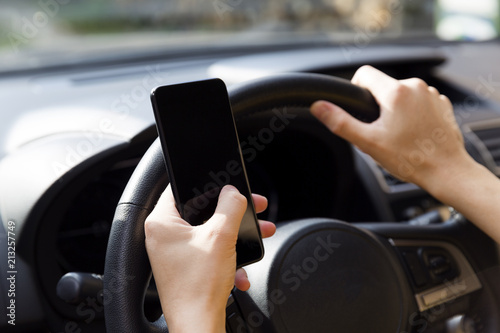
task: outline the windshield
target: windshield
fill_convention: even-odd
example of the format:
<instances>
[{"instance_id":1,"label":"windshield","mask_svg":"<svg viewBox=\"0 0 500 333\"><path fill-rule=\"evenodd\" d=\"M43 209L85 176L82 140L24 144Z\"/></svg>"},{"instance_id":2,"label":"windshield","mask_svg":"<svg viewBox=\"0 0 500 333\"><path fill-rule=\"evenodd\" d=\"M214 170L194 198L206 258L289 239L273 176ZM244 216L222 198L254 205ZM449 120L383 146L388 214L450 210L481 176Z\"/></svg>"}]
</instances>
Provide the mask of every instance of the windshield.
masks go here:
<instances>
[{"instance_id":1,"label":"windshield","mask_svg":"<svg viewBox=\"0 0 500 333\"><path fill-rule=\"evenodd\" d=\"M181 50L203 50L216 47L261 46L301 43L366 44L381 40L398 40L406 42L435 36L449 40L485 40L498 37L499 11L498 0L412 0L281 0L275 1L253 0L154 0L119 0L115 1L93 0L3 0L0 10L0 72L4 71L35 68L66 63L73 64L149 52L177 52Z\"/></svg>"}]
</instances>

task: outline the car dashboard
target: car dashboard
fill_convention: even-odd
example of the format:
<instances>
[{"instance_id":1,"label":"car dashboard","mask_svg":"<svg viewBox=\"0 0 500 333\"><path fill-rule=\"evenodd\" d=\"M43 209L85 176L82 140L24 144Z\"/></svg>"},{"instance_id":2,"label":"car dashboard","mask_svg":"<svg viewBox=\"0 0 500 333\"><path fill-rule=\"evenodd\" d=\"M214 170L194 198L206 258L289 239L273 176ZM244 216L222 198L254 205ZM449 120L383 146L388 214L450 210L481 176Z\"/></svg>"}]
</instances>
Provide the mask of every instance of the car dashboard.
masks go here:
<instances>
[{"instance_id":1,"label":"car dashboard","mask_svg":"<svg viewBox=\"0 0 500 333\"><path fill-rule=\"evenodd\" d=\"M105 331L103 305L85 300L68 304L56 295L57 283L68 272L103 274L107 243L115 209L129 178L145 152L157 137L149 95L155 86L213 77L221 77L230 88L250 80L275 74L291 72L317 73L350 79L359 65L370 64L397 78L419 77L451 99L469 154L500 177L500 68L499 64L500 44L496 41L481 44L454 43L420 46L397 44L377 44L361 48L353 46L322 46L216 52L203 57L190 55L136 60L132 62L96 64L87 68L69 67L31 73L12 73L0 78L0 92L3 108L0 136L0 244L6 245L10 234L15 240L15 268L9 268L8 254L2 249L0 263L2 272L15 271L16 331L71 331L96 332ZM236 118L240 141L246 143L248 177L253 192L265 195L269 200L269 209L260 217L278 223L307 217L325 217L350 222L442 223L448 209L416 185L400 181L378 166L376 162L353 146L330 134L319 122L306 115L296 120L268 141L251 142L259 134L260 124ZM7 308L9 280L1 279L2 307ZM146 313L152 318L159 313L158 302L146 303ZM14 329L4 315L0 320L0 331ZM475 262L476 267L488 266L489 259L483 258L483 262ZM431 216L432 222L421 219Z\"/></svg>"}]
</instances>

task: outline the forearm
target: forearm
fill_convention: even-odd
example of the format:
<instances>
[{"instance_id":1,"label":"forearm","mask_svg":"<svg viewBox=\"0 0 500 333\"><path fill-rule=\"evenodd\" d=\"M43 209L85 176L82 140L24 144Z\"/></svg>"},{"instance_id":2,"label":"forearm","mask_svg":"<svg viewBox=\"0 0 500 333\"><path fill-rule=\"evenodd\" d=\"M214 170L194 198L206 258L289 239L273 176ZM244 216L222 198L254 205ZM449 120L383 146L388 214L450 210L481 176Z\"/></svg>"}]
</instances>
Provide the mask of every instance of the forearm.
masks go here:
<instances>
[{"instance_id":1,"label":"forearm","mask_svg":"<svg viewBox=\"0 0 500 333\"><path fill-rule=\"evenodd\" d=\"M471 159L461 161L461 165L456 165L438 168L434 169L435 173L427 179L424 186L431 194L444 203L451 206L461 213L469 220L500 244L500 180L485 167L477 163Z\"/></svg>"}]
</instances>

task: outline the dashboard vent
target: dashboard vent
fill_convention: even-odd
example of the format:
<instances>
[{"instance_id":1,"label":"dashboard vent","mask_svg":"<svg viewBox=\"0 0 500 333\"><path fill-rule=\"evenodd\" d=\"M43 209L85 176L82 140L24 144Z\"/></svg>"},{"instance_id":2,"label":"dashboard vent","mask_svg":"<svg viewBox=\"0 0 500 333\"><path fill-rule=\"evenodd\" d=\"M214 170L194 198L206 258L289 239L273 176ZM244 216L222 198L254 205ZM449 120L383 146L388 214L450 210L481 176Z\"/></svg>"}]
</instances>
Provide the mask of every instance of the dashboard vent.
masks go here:
<instances>
[{"instance_id":1,"label":"dashboard vent","mask_svg":"<svg viewBox=\"0 0 500 333\"><path fill-rule=\"evenodd\" d=\"M498 175L500 168L500 126L497 125L493 127L491 123L490 126L482 126L472 127L471 131L475 136L478 140L479 150L485 161L490 169L495 170Z\"/></svg>"}]
</instances>

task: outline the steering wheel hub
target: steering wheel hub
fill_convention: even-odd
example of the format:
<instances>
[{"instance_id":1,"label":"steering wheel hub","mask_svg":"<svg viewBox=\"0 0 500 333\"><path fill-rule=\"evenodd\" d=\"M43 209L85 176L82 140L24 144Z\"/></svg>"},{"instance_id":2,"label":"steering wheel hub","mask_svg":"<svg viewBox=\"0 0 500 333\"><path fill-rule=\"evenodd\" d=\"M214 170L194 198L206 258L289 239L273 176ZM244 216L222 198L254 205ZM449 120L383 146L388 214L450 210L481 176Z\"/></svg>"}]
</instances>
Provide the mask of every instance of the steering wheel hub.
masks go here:
<instances>
[{"instance_id":1,"label":"steering wheel hub","mask_svg":"<svg viewBox=\"0 0 500 333\"><path fill-rule=\"evenodd\" d=\"M249 294L253 301L244 304L255 304L262 313L262 322L267 321L266 326L272 326L278 332L365 332L399 332L403 330L412 300L411 293L395 253L387 242L368 232L348 224L332 220L300 220L280 227L275 238L265 242L266 256L263 262L252 265L247 268L252 285ZM259 324L254 314L247 318L247 325ZM266 290L267 297L262 297L262 290ZM246 308L248 314L256 309Z\"/></svg>"}]
</instances>

